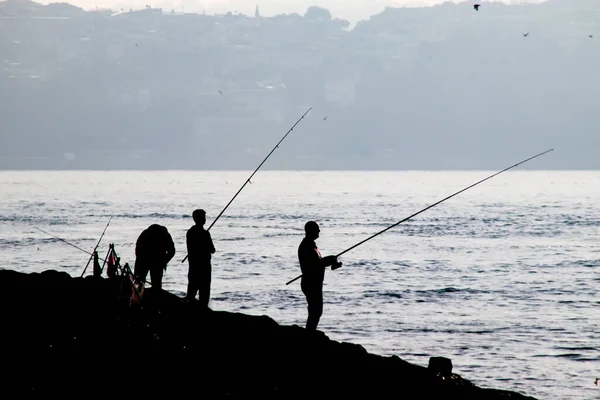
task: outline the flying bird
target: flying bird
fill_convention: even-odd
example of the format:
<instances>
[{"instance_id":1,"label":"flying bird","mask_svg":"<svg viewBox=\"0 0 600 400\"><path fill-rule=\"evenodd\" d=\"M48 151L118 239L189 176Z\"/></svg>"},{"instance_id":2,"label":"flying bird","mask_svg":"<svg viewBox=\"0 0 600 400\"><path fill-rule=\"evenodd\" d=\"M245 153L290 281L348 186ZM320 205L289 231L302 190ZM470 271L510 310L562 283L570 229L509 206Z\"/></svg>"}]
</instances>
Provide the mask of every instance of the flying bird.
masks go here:
<instances>
[{"instance_id":1,"label":"flying bird","mask_svg":"<svg viewBox=\"0 0 600 400\"><path fill-rule=\"evenodd\" d=\"M472 7L474 7L475 11L479 11L478 10L480 6L480 4L476 4Z\"/></svg>"},{"instance_id":2,"label":"flying bird","mask_svg":"<svg viewBox=\"0 0 600 400\"><path fill-rule=\"evenodd\" d=\"M222 91L220 90L217 91L222 95L223 95Z\"/></svg>"},{"instance_id":3,"label":"flying bird","mask_svg":"<svg viewBox=\"0 0 600 400\"><path fill-rule=\"evenodd\" d=\"M595 383L594 381L595 385L598 385L598 383L600 379L600 378L596 378Z\"/></svg>"},{"instance_id":4,"label":"flying bird","mask_svg":"<svg viewBox=\"0 0 600 400\"><path fill-rule=\"evenodd\" d=\"M523 33L523 36L526 37L529 35L529 32L525 33Z\"/></svg>"},{"instance_id":5,"label":"flying bird","mask_svg":"<svg viewBox=\"0 0 600 400\"><path fill-rule=\"evenodd\" d=\"M593 35L589 35L589 38L593 38Z\"/></svg>"},{"instance_id":6,"label":"flying bird","mask_svg":"<svg viewBox=\"0 0 600 400\"><path fill-rule=\"evenodd\" d=\"M323 119L323 120L327 120L327 116L326 115Z\"/></svg>"}]
</instances>

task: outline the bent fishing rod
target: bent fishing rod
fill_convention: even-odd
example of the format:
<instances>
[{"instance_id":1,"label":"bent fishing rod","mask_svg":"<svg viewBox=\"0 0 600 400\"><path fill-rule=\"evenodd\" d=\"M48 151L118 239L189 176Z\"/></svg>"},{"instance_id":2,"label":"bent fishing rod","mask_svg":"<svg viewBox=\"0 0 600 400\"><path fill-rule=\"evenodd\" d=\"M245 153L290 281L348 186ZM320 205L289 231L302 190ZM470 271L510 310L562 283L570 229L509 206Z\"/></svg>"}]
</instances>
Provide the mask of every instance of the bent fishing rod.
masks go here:
<instances>
[{"instance_id":1,"label":"bent fishing rod","mask_svg":"<svg viewBox=\"0 0 600 400\"><path fill-rule=\"evenodd\" d=\"M311 111L312 107L310 107L295 123L287 132L260 164L254 171L241 187L229 202L219 214L207 229L208 232L211 228L221 216L238 195L243 189L251 180L255 174L267 160L271 155L279 146L283 140L287 137L301 120ZM188 257L187 254L181 262L185 262Z\"/></svg>"},{"instance_id":2,"label":"bent fishing rod","mask_svg":"<svg viewBox=\"0 0 600 400\"><path fill-rule=\"evenodd\" d=\"M336 258L381 234L398 225L447 200L496 176L515 167L533 159L543 155L554 150L550 149L512 165L483 179L464 188L425 208L382 230L356 244L336 255ZM302 274L297 277L287 282L286 286L301 278Z\"/></svg>"},{"instance_id":3,"label":"bent fishing rod","mask_svg":"<svg viewBox=\"0 0 600 400\"><path fill-rule=\"evenodd\" d=\"M93 257L93 255L96 251L112 219L112 216L111 216L104 229L97 243L92 252L92 254L88 260L88 261L80 277L83 277Z\"/></svg>"},{"instance_id":4,"label":"bent fishing rod","mask_svg":"<svg viewBox=\"0 0 600 400\"><path fill-rule=\"evenodd\" d=\"M81 251L93 257L93 253L92 253L77 246L63 239L45 231L39 228L35 227L34 228L38 230L39 230L48 235L53 237L54 238L64 242L65 243ZM103 261L107 261L105 260L99 257L99 260Z\"/></svg>"}]
</instances>

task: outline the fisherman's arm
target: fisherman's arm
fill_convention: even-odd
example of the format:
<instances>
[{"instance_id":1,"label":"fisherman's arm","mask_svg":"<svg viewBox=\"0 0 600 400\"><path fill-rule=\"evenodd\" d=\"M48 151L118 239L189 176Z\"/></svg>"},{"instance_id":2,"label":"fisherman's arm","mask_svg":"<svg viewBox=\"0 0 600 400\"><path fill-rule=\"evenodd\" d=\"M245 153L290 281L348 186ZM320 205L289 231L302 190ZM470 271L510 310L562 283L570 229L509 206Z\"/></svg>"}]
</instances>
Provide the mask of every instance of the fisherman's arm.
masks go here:
<instances>
[{"instance_id":1,"label":"fisherman's arm","mask_svg":"<svg viewBox=\"0 0 600 400\"><path fill-rule=\"evenodd\" d=\"M167 263L174 257L175 253L175 246L171 236L169 234L168 236L167 250L166 259L166 263Z\"/></svg>"},{"instance_id":2,"label":"fisherman's arm","mask_svg":"<svg viewBox=\"0 0 600 400\"><path fill-rule=\"evenodd\" d=\"M334 255L327 256L325 257L321 257L320 254L316 248L314 248L310 256L312 260L311 264L318 266L322 268L326 268L332 265L332 269L338 269L342 264L337 261L337 257Z\"/></svg>"},{"instance_id":3,"label":"fisherman's arm","mask_svg":"<svg viewBox=\"0 0 600 400\"><path fill-rule=\"evenodd\" d=\"M207 231L207 235L208 239L210 253L213 254L216 252L212 239L210 232Z\"/></svg>"},{"instance_id":4,"label":"fisherman's arm","mask_svg":"<svg viewBox=\"0 0 600 400\"><path fill-rule=\"evenodd\" d=\"M333 271L334 270L340 268L343 264L337 260L337 256L333 255L331 255L325 257L321 259L322 266L325 268L329 266L331 266Z\"/></svg>"},{"instance_id":5,"label":"fisherman's arm","mask_svg":"<svg viewBox=\"0 0 600 400\"><path fill-rule=\"evenodd\" d=\"M191 250L193 246L193 239L191 235L191 230L188 230L186 234L186 247L188 255L188 257L191 252Z\"/></svg>"}]
</instances>

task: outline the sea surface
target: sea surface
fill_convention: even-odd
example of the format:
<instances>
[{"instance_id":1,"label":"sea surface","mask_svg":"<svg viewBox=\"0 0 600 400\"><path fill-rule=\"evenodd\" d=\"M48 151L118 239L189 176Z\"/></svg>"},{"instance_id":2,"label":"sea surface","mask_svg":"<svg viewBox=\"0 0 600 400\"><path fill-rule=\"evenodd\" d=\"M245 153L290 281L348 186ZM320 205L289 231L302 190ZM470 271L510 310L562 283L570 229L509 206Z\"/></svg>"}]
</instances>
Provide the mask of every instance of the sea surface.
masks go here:
<instances>
[{"instance_id":1,"label":"sea surface","mask_svg":"<svg viewBox=\"0 0 600 400\"><path fill-rule=\"evenodd\" d=\"M210 229L217 251L214 256L211 309L269 316L280 324L304 326L307 313L299 282L285 283L301 274L296 254L306 220L317 220L322 231L317 243L323 255L338 254L371 237L342 256L343 268L326 272L324 289L325 305L319 328L333 340L357 343L373 354L392 355L426 367L430 356L450 357L454 372L482 387L512 390L541 399L600 399L600 387L593 383L600 374L600 171L522 171L514 168L437 205L379 235L373 235L497 171L284 172L260 170ZM161 172L99 171L0 171L0 267L28 273L54 269L81 276L89 256L75 246L91 252L112 216L99 248L101 257L107 253L109 243L114 243L122 262L134 263L134 243L143 229L154 223L167 226L178 249L166 272L163 288L183 297L187 282L185 232L192 224L191 213L196 207L207 210L207 228L251 175L251 171L165 171ZM71 245L45 234L36 227L61 238Z\"/></svg>"}]
</instances>

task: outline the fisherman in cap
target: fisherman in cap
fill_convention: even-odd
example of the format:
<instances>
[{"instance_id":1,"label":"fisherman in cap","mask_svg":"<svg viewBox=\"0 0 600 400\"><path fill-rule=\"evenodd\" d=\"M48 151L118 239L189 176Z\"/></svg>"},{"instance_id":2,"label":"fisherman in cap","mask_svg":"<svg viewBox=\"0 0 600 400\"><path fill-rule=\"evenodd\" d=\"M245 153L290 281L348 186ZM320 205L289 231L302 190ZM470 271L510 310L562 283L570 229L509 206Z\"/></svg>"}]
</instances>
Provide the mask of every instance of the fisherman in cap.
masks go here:
<instances>
[{"instance_id":1,"label":"fisherman in cap","mask_svg":"<svg viewBox=\"0 0 600 400\"><path fill-rule=\"evenodd\" d=\"M166 227L156 224L152 224L139 235L136 244L135 253L136 257L134 269L134 275L139 282L145 282L148 272L150 273L152 287L158 289L162 289L162 282L163 274L167 267L168 262L175 256L175 247L171 236Z\"/></svg>"},{"instance_id":2,"label":"fisherman in cap","mask_svg":"<svg viewBox=\"0 0 600 400\"><path fill-rule=\"evenodd\" d=\"M314 221L310 221L305 224L305 237L302 241L298 249L298 256L302 273L301 288L306 298L308 305L308 316L306 324L306 329L315 332L323 311L323 296L322 291L324 278L325 268L331 266L333 270L341 267L342 263L338 261L336 256L332 255L323 258L315 242L319 236L320 230L319 225Z\"/></svg>"},{"instance_id":3,"label":"fisherman in cap","mask_svg":"<svg viewBox=\"0 0 600 400\"><path fill-rule=\"evenodd\" d=\"M197 209L191 214L195 223L187 232L186 237L189 267L188 276L188 283L186 299L189 300L195 299L197 293L199 293L199 299L201 306L208 307L210 297L211 275L212 270L211 261L212 256L215 252L215 250L210 233L203 227L206 222L206 212L201 209Z\"/></svg>"}]
</instances>

